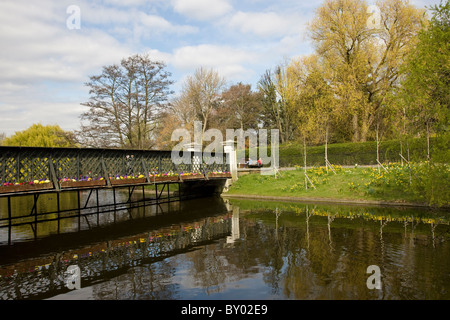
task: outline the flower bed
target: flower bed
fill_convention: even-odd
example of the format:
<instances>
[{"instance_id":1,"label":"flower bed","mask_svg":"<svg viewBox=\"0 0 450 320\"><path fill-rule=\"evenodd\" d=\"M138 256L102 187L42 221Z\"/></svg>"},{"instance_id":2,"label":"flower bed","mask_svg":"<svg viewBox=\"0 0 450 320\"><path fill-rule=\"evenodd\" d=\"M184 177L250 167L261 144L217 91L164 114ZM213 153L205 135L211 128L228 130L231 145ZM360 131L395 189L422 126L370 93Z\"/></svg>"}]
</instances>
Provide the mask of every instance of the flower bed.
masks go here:
<instances>
[{"instance_id":1,"label":"flower bed","mask_svg":"<svg viewBox=\"0 0 450 320\"><path fill-rule=\"evenodd\" d=\"M173 176L165 175L160 176L154 175L156 176L151 176L150 179L153 182L162 182L171 181L175 181L175 182L179 180L179 176L177 175L171 175Z\"/></svg>"},{"instance_id":2,"label":"flower bed","mask_svg":"<svg viewBox=\"0 0 450 320\"><path fill-rule=\"evenodd\" d=\"M3 184L0 188L0 193L18 192L29 191L52 189L54 188L53 183L48 180L44 180L40 181L35 180L35 181L27 183L24 182L20 183L3 183Z\"/></svg>"},{"instance_id":3,"label":"flower bed","mask_svg":"<svg viewBox=\"0 0 450 320\"><path fill-rule=\"evenodd\" d=\"M35 181L16 183L10 183L6 182L0 185L0 193L4 193L39 190L53 189L54 187L53 183L48 180L33 180ZM105 186L107 181L105 178L96 175L92 177L92 176L81 177L76 179L72 178L60 178L58 183L61 188L75 188L100 187ZM196 172L187 172L180 175L177 173L171 172L159 174L155 172L151 172L149 175L150 182L154 183L161 182L174 182L192 180L201 180L206 179L204 174ZM148 183L147 178L142 174L137 175L126 175L109 177L111 185L130 185ZM231 174L228 172L212 172L208 174L208 178L231 178Z\"/></svg>"},{"instance_id":4,"label":"flower bed","mask_svg":"<svg viewBox=\"0 0 450 320\"><path fill-rule=\"evenodd\" d=\"M134 176L129 176L126 175L122 176L110 177L110 181L111 185L119 185L136 184L145 183L147 182L146 178L142 175Z\"/></svg>"},{"instance_id":5,"label":"flower bed","mask_svg":"<svg viewBox=\"0 0 450 320\"><path fill-rule=\"evenodd\" d=\"M157 171L153 171L149 173L150 181L154 183L159 182L165 182L170 181L175 182L179 180L179 174L172 171L164 173L158 173Z\"/></svg>"},{"instance_id":6,"label":"flower bed","mask_svg":"<svg viewBox=\"0 0 450 320\"><path fill-rule=\"evenodd\" d=\"M64 179L60 180L60 184L61 188L80 187L87 187L100 186L104 186L106 185L106 181L102 178L98 180L92 180L94 179L88 180L82 180L78 181L73 179Z\"/></svg>"}]
</instances>

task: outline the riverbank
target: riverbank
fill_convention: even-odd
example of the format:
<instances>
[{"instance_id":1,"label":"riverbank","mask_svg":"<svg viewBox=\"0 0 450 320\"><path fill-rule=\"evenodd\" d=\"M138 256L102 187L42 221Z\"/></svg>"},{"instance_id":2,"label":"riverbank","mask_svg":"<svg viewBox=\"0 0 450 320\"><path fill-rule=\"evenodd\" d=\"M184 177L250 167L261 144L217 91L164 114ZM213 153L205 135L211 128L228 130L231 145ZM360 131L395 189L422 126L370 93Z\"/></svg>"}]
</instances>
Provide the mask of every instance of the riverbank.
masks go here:
<instances>
[{"instance_id":1,"label":"riverbank","mask_svg":"<svg viewBox=\"0 0 450 320\"><path fill-rule=\"evenodd\" d=\"M353 199L326 198L310 197L281 196L260 195L242 194L227 193L223 193L222 196L224 198L245 199L250 200L264 200L269 201L292 202L310 203L337 204L360 205L367 206L365 205L384 206L409 207L413 207L430 208L429 204L422 203L418 203L395 201L379 201L375 200ZM440 209L446 209L450 210L450 206L445 206Z\"/></svg>"},{"instance_id":2,"label":"riverbank","mask_svg":"<svg viewBox=\"0 0 450 320\"><path fill-rule=\"evenodd\" d=\"M385 170L377 167L365 168L358 167L346 168L336 166L333 171L322 167L310 168L307 172L307 180L305 185L305 175L303 169L289 170L282 170L276 178L272 175L251 174L242 176L230 186L229 190L223 194L224 197L245 198L285 201L348 203L367 205L384 205L450 208L449 197L448 172L432 181L431 187L422 181L428 176L431 180L430 173L426 169L417 167L410 171L408 167L402 167L398 164L390 164Z\"/></svg>"}]
</instances>

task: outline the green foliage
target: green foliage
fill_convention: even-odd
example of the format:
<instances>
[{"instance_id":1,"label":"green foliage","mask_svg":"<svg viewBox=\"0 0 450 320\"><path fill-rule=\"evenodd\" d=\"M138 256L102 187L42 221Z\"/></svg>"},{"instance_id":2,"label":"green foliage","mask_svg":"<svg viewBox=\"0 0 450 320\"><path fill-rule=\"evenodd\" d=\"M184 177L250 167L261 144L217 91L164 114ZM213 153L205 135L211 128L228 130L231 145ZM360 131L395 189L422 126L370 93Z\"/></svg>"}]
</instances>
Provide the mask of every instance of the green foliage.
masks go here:
<instances>
[{"instance_id":1,"label":"green foliage","mask_svg":"<svg viewBox=\"0 0 450 320\"><path fill-rule=\"evenodd\" d=\"M48 125L44 126L41 124L33 124L31 127L23 131L17 132L12 136L3 140L2 145L5 146L16 146L39 147L76 147L74 140L70 133L64 131L57 125Z\"/></svg>"},{"instance_id":2,"label":"green foliage","mask_svg":"<svg viewBox=\"0 0 450 320\"><path fill-rule=\"evenodd\" d=\"M450 58L450 24L449 20L450 12L450 2L447 1L431 8L432 18L423 27L418 36L418 42L415 48L407 58L403 68L406 76L399 91L398 98L403 106L403 112L405 117L409 123L408 129L411 133L422 132L426 130L440 134L448 134L450 115Z\"/></svg>"},{"instance_id":3,"label":"green foliage","mask_svg":"<svg viewBox=\"0 0 450 320\"><path fill-rule=\"evenodd\" d=\"M368 142L328 144L328 159L332 164L341 165L371 165L376 164L376 141ZM402 146L401 141L395 140L383 141L380 146L380 161L385 163L390 162L401 162L400 151L406 159L407 157L407 144L409 148L409 159L412 161L422 161L426 159L427 151L427 142L425 138L417 138L404 141ZM297 165L303 166L303 146L300 142L281 145L279 149L280 167L293 167ZM432 159L437 162L447 162L449 158L449 152L448 148L449 134L436 137L430 139ZM307 147L307 166L324 166L325 145Z\"/></svg>"},{"instance_id":4,"label":"green foliage","mask_svg":"<svg viewBox=\"0 0 450 320\"><path fill-rule=\"evenodd\" d=\"M317 189L305 188L303 169L299 166L298 170L282 171L280 176L276 179L272 176L262 176L255 174L243 176L231 186L230 193L275 196L339 199L371 200L420 203L432 206L448 206L450 202L450 167L445 164L434 164L427 162L411 164L411 171L405 163L402 167L401 163L390 163L385 166L387 171L381 168L359 168L344 169L338 166L333 166L336 174L329 169L328 175L325 167L315 167L307 170L308 176Z\"/></svg>"},{"instance_id":5,"label":"green foliage","mask_svg":"<svg viewBox=\"0 0 450 320\"><path fill-rule=\"evenodd\" d=\"M393 163L386 167L386 171L376 168L365 169L364 172L367 176L365 183L357 186L352 185L353 190L360 190L364 191L368 194L377 194L381 196L386 196L392 193L397 194L401 192L408 194L417 201L437 206L448 205L450 201L450 184L449 180L450 174L450 167L445 164L437 164L425 162L413 163L410 167L406 165L402 166L398 163Z\"/></svg>"},{"instance_id":6,"label":"green foliage","mask_svg":"<svg viewBox=\"0 0 450 320\"><path fill-rule=\"evenodd\" d=\"M424 11L403 0L384 0L376 2L380 12L380 26L376 28L368 27L368 1L350 0L328 0L319 7L314 18L309 25L309 36L316 48L314 54L293 59L286 64L275 67L274 72L268 71L262 76L258 87L263 95L263 115L261 119L265 127L280 129L280 139L284 143L300 137L310 144L322 143L326 140L337 142L355 141L360 142L378 139L384 140L402 137L406 149L406 138L440 135L448 131L449 119L450 40L449 17L450 6L448 1L431 9L432 18L428 21ZM342 164L375 163L376 156L369 154L363 156L360 150L358 155L342 156L330 155L330 161ZM308 156L314 165L324 164L320 156L316 157L313 149L308 148ZM398 145L391 150L396 150L393 154L381 155L382 159L398 161ZM295 164L299 162L294 158L300 153L296 152L288 159L285 149L287 163ZM385 147L382 152L390 152Z\"/></svg>"}]
</instances>

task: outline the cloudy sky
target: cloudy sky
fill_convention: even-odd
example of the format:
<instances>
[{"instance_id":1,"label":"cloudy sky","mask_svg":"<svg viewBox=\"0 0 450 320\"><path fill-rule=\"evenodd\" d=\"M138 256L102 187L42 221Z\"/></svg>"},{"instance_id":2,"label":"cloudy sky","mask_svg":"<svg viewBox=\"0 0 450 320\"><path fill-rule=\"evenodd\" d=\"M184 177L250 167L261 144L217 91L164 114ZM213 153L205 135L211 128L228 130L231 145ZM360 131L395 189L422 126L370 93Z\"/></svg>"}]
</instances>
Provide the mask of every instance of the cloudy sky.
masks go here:
<instances>
[{"instance_id":1,"label":"cloudy sky","mask_svg":"<svg viewBox=\"0 0 450 320\"><path fill-rule=\"evenodd\" d=\"M255 88L258 80L266 70L296 55L310 54L313 50L305 34L307 24L314 15L314 11L324 1L304 0L108 0L100 1L76 0L0 0L0 132L9 136L28 127L34 123L57 124L65 130L79 129L79 116L85 108L79 104L88 100L89 94L84 84L91 75L99 74L102 66L119 63L121 59L136 53L149 53L156 60L165 61L175 83L172 89L178 92L185 77L201 66L215 69L231 84L239 82L250 83ZM438 0L410 0L418 7L438 3ZM79 23L70 17L78 17L73 8L79 9Z\"/></svg>"}]
</instances>

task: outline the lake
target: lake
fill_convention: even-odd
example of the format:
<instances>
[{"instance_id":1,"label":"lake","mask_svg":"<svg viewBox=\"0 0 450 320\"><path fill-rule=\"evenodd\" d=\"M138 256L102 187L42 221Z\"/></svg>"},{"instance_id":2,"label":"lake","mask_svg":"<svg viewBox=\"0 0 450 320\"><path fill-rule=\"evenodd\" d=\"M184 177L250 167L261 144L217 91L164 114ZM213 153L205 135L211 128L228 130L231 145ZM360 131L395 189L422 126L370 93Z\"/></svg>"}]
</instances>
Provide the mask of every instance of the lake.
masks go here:
<instances>
[{"instance_id":1,"label":"lake","mask_svg":"<svg viewBox=\"0 0 450 320\"><path fill-rule=\"evenodd\" d=\"M0 299L81 299L104 300L247 300L309 300L328 299L335 300L450 299L450 211L417 208L375 207L243 200L214 197L164 204L68 219L58 222L41 222L38 233L31 224L16 230L13 246L4 245L0 246Z\"/></svg>"}]
</instances>

